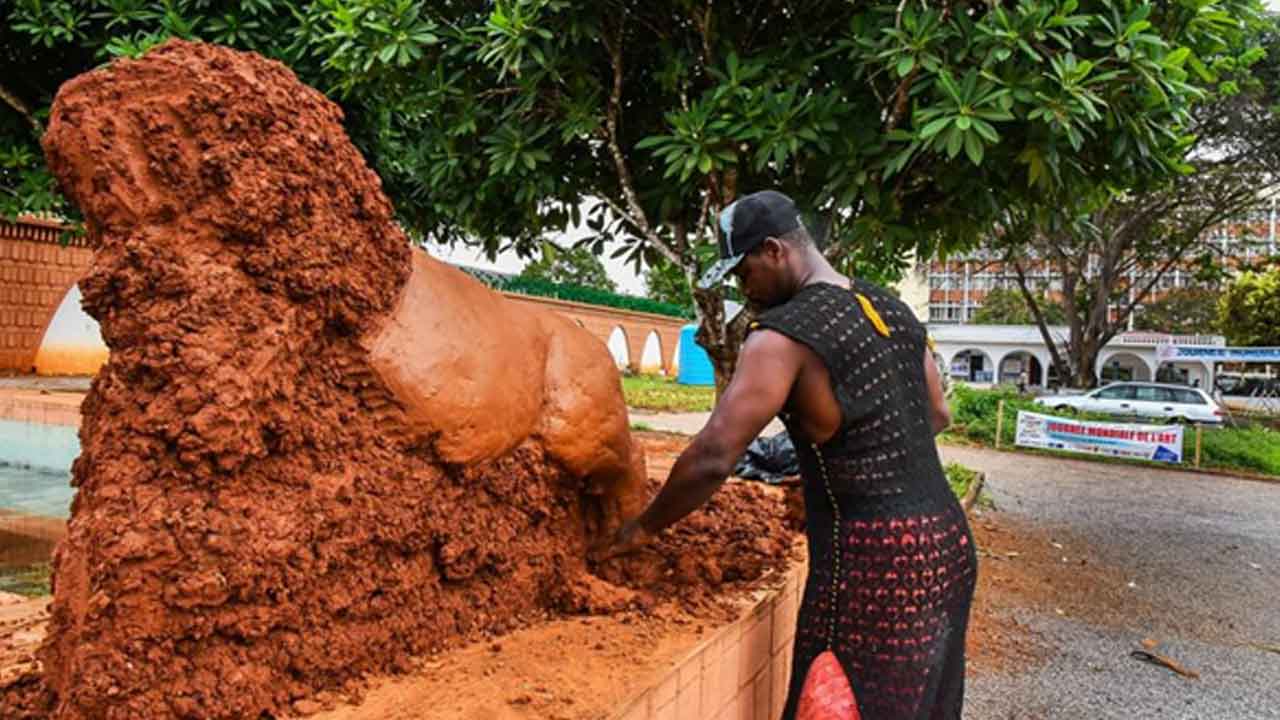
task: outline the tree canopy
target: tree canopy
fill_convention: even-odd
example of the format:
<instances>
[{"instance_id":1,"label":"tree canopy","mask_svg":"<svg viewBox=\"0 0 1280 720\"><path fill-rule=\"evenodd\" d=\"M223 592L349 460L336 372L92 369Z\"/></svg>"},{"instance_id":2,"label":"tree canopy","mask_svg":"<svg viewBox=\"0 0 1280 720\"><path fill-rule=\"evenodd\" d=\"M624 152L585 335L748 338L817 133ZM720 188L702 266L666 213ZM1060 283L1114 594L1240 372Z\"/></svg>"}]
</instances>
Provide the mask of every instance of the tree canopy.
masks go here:
<instances>
[{"instance_id":1,"label":"tree canopy","mask_svg":"<svg viewBox=\"0 0 1280 720\"><path fill-rule=\"evenodd\" d=\"M1137 188L1185 171L1191 109L1224 91L1261 51L1247 31L1261 11L1260 0L944 0L922 4L883 0L773 4L747 0L599 0L454 0L426 5L408 0L241 0L232 4L201 0L16 0L5 20L3 59L25 70L4 73L2 100L11 108L0 127L0 180L8 212L58 204L35 144L44 112L59 82L112 56L137 54L169 34L218 42L275 56L342 103L353 138L379 173L405 227L417 238L536 253L544 236L583 223L592 231L582 244L599 253L614 238L637 269L662 257L694 278L713 253L714 215L741 193L772 186L799 201L828 254L846 267L905 269L908 250L922 257L970 246L1012 205L1057 206L1104 188ZM722 378L732 370L737 347L723 319L720 291L696 291L704 342Z\"/></svg>"},{"instance_id":2,"label":"tree canopy","mask_svg":"<svg viewBox=\"0 0 1280 720\"><path fill-rule=\"evenodd\" d=\"M1022 295L1016 290L998 288L991 291L984 297L982 305L975 313L971 321L974 324L1016 325L1035 324L1035 319ZM1043 308L1046 322L1051 325L1061 325L1064 321L1064 315L1060 304L1046 301Z\"/></svg>"},{"instance_id":3,"label":"tree canopy","mask_svg":"<svg viewBox=\"0 0 1280 720\"><path fill-rule=\"evenodd\" d=\"M1158 298L1145 304L1135 316L1134 327L1139 330L1185 335L1211 335L1219 332L1218 307L1219 291L1211 288L1190 286L1172 290Z\"/></svg>"},{"instance_id":4,"label":"tree canopy","mask_svg":"<svg viewBox=\"0 0 1280 720\"><path fill-rule=\"evenodd\" d=\"M659 301L692 308L694 303L691 286L683 271L679 267L661 257L657 262L651 264L646 268L644 277L647 297Z\"/></svg>"},{"instance_id":5,"label":"tree canopy","mask_svg":"<svg viewBox=\"0 0 1280 720\"><path fill-rule=\"evenodd\" d=\"M1265 273L1246 272L1234 280L1222 295L1218 307L1220 323L1229 345L1280 347L1280 266Z\"/></svg>"},{"instance_id":6,"label":"tree canopy","mask_svg":"<svg viewBox=\"0 0 1280 720\"><path fill-rule=\"evenodd\" d=\"M549 281L553 283L574 285L616 293L616 284L608 275L603 263L598 256L586 248L561 248L549 242L543 245L541 257L535 261L526 265L519 275L524 278Z\"/></svg>"}]
</instances>

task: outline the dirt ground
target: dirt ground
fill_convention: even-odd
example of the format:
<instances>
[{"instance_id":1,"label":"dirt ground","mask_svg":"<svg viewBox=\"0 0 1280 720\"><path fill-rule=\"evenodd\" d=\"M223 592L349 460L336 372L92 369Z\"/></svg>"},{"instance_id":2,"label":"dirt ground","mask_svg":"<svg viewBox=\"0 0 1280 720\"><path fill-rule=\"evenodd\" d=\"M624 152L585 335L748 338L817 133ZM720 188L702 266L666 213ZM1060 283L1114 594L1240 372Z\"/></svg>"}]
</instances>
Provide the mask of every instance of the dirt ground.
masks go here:
<instances>
[{"instance_id":1,"label":"dirt ground","mask_svg":"<svg viewBox=\"0 0 1280 720\"><path fill-rule=\"evenodd\" d=\"M777 579L774 574L753 583L736 587L719 611L687 607L674 599L647 609L603 616L552 619L501 637L478 642L426 659L418 659L410 673L392 678L378 678L295 704L295 712L322 720L601 720L733 616L734 602ZM969 639L970 676L1038 664L1049 650L1038 636L1011 617L1013 608L1035 606L1077 616L1105 617L1119 600L1097 592L1097 588L1121 585L1118 572L1078 559L1086 554L1076 538L1054 537L991 508L980 508L971 519L980 552L980 575ZM32 668L33 654L44 634L47 619L45 599L0 602L0 686ZM664 478L689 438L659 433L636 433L646 445L650 477Z\"/></svg>"}]
</instances>

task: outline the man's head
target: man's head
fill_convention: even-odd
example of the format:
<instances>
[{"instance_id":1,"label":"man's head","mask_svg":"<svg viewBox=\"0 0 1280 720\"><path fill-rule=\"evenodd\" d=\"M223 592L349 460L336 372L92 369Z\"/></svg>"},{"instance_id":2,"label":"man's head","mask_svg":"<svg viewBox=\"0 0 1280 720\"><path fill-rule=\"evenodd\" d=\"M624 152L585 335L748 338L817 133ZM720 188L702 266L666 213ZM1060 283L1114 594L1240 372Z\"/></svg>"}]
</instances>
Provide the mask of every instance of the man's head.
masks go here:
<instances>
[{"instance_id":1,"label":"man's head","mask_svg":"<svg viewBox=\"0 0 1280 720\"><path fill-rule=\"evenodd\" d=\"M815 249L794 202L784 194L774 191L763 191L743 197L730 205L721 212L720 260L705 273L699 284L705 288L713 286L730 274L734 276L743 294L751 305L766 308L786 302L799 288L800 280Z\"/></svg>"}]
</instances>

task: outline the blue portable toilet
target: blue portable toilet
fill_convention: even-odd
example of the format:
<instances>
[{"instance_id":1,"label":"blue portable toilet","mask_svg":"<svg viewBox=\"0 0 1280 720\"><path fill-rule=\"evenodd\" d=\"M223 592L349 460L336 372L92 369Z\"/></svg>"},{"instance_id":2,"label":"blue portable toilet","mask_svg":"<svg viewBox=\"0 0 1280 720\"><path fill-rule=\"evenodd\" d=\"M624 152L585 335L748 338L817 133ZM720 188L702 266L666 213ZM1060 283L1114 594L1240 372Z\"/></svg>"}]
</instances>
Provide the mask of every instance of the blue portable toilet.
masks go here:
<instances>
[{"instance_id":1,"label":"blue portable toilet","mask_svg":"<svg viewBox=\"0 0 1280 720\"><path fill-rule=\"evenodd\" d=\"M679 369L677 379L678 384L701 386L714 386L714 370L709 357L703 348L695 342L695 336L697 328L696 324L688 324L683 327L680 334L679 349Z\"/></svg>"}]
</instances>

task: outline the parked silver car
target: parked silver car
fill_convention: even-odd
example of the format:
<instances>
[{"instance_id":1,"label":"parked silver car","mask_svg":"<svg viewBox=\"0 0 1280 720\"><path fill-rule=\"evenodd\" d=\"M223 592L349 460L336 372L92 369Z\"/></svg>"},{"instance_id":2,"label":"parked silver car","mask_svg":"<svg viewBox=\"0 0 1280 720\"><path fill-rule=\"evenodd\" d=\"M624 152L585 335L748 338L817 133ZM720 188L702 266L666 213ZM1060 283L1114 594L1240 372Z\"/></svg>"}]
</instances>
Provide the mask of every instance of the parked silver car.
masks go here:
<instances>
[{"instance_id":1,"label":"parked silver car","mask_svg":"<svg viewBox=\"0 0 1280 720\"><path fill-rule=\"evenodd\" d=\"M1178 385L1140 382L1117 382L1081 395L1056 395L1037 398L1036 402L1060 412L1073 410L1158 420L1207 424L1223 424L1225 411L1202 389Z\"/></svg>"}]
</instances>

